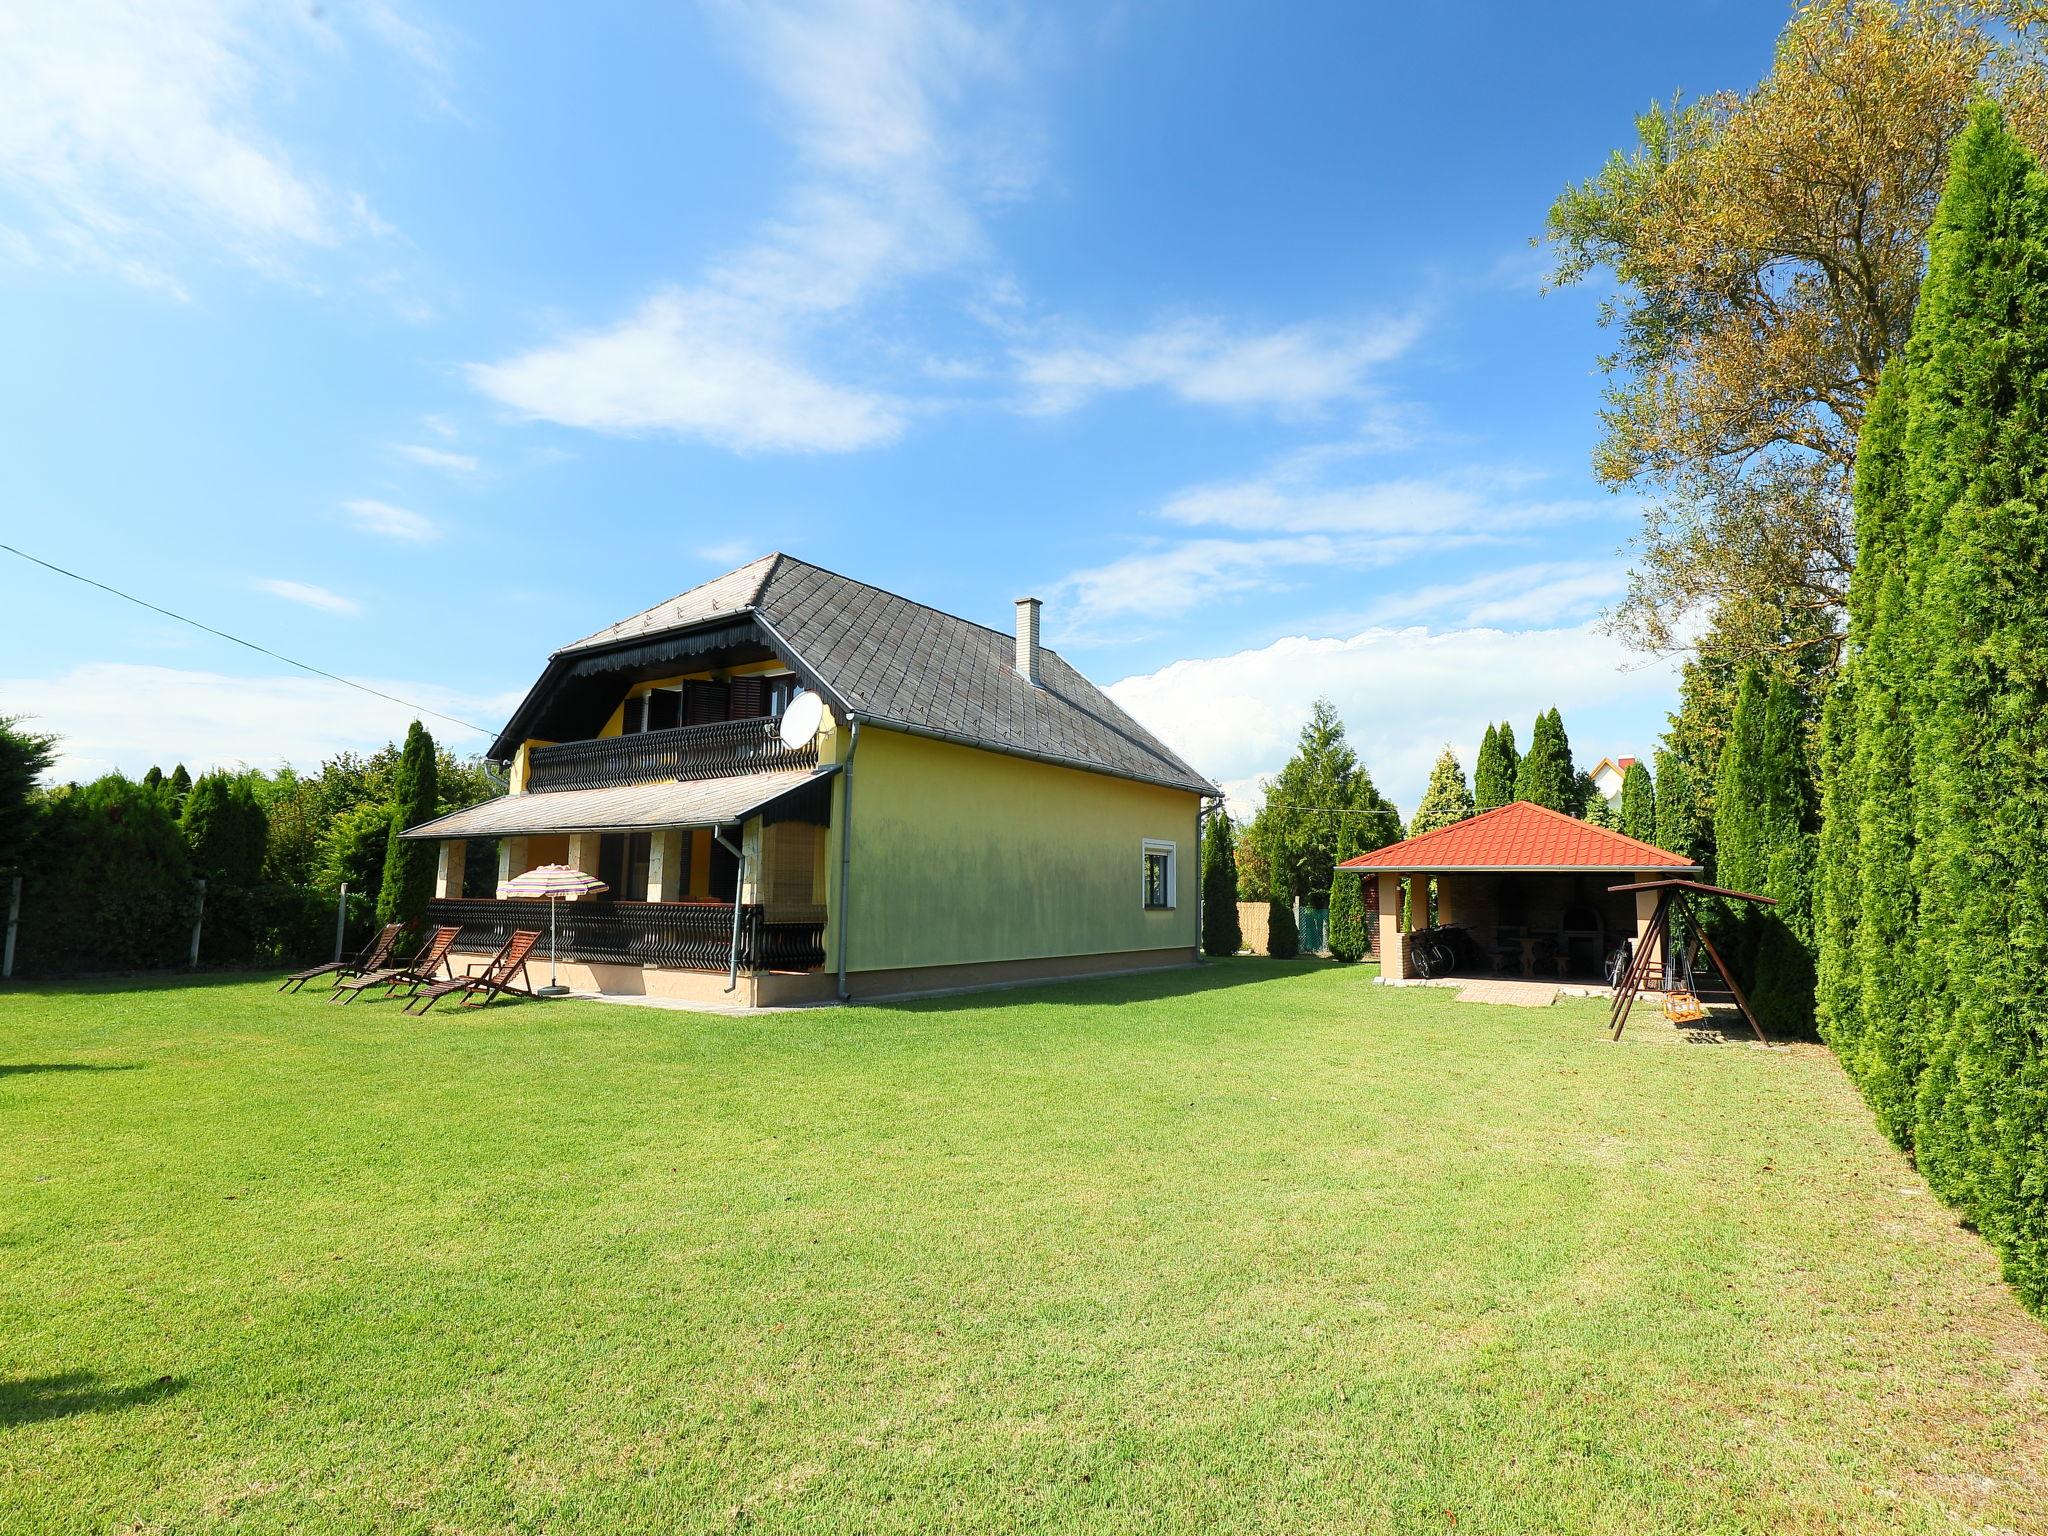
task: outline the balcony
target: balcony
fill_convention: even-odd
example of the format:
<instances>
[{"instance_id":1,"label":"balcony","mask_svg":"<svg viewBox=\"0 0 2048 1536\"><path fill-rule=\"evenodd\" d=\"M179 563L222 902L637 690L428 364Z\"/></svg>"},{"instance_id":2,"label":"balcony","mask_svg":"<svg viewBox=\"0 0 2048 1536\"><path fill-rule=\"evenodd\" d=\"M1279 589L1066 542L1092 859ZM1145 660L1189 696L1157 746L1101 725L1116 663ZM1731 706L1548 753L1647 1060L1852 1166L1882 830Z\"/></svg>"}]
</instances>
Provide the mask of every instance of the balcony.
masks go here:
<instances>
[{"instance_id":1,"label":"balcony","mask_svg":"<svg viewBox=\"0 0 2048 1536\"><path fill-rule=\"evenodd\" d=\"M527 788L531 792L625 787L638 784L725 777L745 773L814 768L817 763L816 742L794 749L784 746L778 734L780 716L763 716L533 748L530 754Z\"/></svg>"},{"instance_id":2,"label":"balcony","mask_svg":"<svg viewBox=\"0 0 2048 1536\"><path fill-rule=\"evenodd\" d=\"M457 948L467 953L493 953L519 928L548 933L554 917L558 959L724 972L732 960L733 908L728 903L582 900L551 903L544 900L435 899L427 905L426 923L461 927ZM738 966L741 971L801 971L824 964L822 908L803 912L806 921L769 921L764 907L748 904L740 910ZM546 957L546 939L536 956Z\"/></svg>"}]
</instances>

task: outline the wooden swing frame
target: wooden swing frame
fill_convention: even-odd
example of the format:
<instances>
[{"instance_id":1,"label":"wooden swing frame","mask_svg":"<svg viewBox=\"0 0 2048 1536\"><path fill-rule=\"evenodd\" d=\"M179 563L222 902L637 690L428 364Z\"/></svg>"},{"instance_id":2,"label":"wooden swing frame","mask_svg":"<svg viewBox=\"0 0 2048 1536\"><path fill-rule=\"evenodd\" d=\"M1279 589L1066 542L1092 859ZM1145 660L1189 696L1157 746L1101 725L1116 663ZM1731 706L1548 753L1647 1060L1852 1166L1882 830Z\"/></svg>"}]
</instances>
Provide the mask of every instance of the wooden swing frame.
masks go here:
<instances>
[{"instance_id":1,"label":"wooden swing frame","mask_svg":"<svg viewBox=\"0 0 2048 1536\"><path fill-rule=\"evenodd\" d=\"M1660 967L1669 949L1671 912L1674 905L1688 917L1692 938L1689 954L1695 962L1702 947L1761 1045L1771 1046L1739 984L1714 945L1688 896L1696 894L1768 905L1776 904L1774 898L1708 885L1701 882L1675 878L1609 886L1610 893L1658 891L1658 899L1643 942L1638 945L1620 985L1616 986L1610 1020L1612 1040L1620 1040L1633 1004L1647 982L1653 966L1651 956L1657 956Z\"/></svg>"}]
</instances>

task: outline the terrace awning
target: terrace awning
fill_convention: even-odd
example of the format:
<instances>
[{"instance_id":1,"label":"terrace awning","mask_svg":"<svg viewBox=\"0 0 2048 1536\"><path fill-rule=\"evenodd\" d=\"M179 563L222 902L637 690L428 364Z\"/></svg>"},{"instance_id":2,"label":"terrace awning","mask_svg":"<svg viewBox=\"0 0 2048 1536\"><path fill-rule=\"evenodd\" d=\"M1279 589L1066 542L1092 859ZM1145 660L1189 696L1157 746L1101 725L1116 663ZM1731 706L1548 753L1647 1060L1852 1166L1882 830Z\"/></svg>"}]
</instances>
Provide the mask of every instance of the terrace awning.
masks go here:
<instances>
[{"instance_id":1,"label":"terrace awning","mask_svg":"<svg viewBox=\"0 0 2048 1536\"><path fill-rule=\"evenodd\" d=\"M834 766L630 786L508 795L437 818L402 832L406 839L488 838L570 832L634 832L662 828L731 826L819 783L839 770Z\"/></svg>"}]
</instances>

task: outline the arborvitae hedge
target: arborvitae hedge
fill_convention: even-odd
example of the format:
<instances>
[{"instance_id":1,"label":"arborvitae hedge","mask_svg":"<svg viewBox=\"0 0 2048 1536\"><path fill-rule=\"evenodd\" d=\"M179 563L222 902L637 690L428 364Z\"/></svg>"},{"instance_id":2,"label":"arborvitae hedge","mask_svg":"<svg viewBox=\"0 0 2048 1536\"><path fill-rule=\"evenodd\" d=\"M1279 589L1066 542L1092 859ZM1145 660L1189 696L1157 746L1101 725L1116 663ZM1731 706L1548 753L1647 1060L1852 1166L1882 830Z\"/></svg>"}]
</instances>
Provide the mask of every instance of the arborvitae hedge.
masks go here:
<instances>
[{"instance_id":1,"label":"arborvitae hedge","mask_svg":"<svg viewBox=\"0 0 2048 1536\"><path fill-rule=\"evenodd\" d=\"M1824 722L1826 830L1819 928L1827 1034L1893 1134L1910 1147L1926 1177L1999 1249L2008 1276L2032 1306L2048 1306L2048 1007L2039 979L2048 972L2048 477L2048 180L1987 106L1959 139L1930 241L1928 269L1907 350L1888 367L1864 426L1856 493L1858 563L1851 583L1849 652L1840 693Z\"/></svg>"},{"instance_id":2,"label":"arborvitae hedge","mask_svg":"<svg viewBox=\"0 0 2048 1536\"><path fill-rule=\"evenodd\" d=\"M1488 724L1476 761L1473 782L1475 809L1482 812L1507 804L1515 798L1515 783L1519 762L1511 725L1503 721L1499 726Z\"/></svg>"},{"instance_id":3,"label":"arborvitae hedge","mask_svg":"<svg viewBox=\"0 0 2048 1536\"><path fill-rule=\"evenodd\" d=\"M1521 759L1516 778L1513 797L1576 816L1584 809L1579 796L1578 779L1560 713L1554 708L1536 717L1528 751Z\"/></svg>"},{"instance_id":4,"label":"arborvitae hedge","mask_svg":"<svg viewBox=\"0 0 2048 1536\"><path fill-rule=\"evenodd\" d=\"M1243 944L1238 908L1238 875L1232 826L1228 813L1219 808L1208 818L1203 845L1203 951L1212 956L1237 954Z\"/></svg>"},{"instance_id":5,"label":"arborvitae hedge","mask_svg":"<svg viewBox=\"0 0 2048 1536\"><path fill-rule=\"evenodd\" d=\"M398 834L435 816L437 805L437 756L432 738L417 720L410 725L393 780L393 802L385 866L377 904L379 923L420 921L432 896L438 853L433 842L403 840Z\"/></svg>"},{"instance_id":6,"label":"arborvitae hedge","mask_svg":"<svg viewBox=\"0 0 2048 1536\"><path fill-rule=\"evenodd\" d=\"M1363 888L1365 876L1340 872L1334 873L1328 912L1326 945L1332 956L1341 962L1354 962L1363 958L1368 949ZM1361 851L1355 818L1346 818L1347 825L1339 832L1338 863L1350 858Z\"/></svg>"},{"instance_id":7,"label":"arborvitae hedge","mask_svg":"<svg viewBox=\"0 0 2048 1536\"><path fill-rule=\"evenodd\" d=\"M24 884L17 954L17 972L28 976L159 968L183 964L188 957L195 896L186 844L163 796L116 775L85 786L56 789L43 804L23 867Z\"/></svg>"},{"instance_id":8,"label":"arborvitae hedge","mask_svg":"<svg viewBox=\"0 0 2048 1536\"><path fill-rule=\"evenodd\" d=\"M1652 843L1656 841L1657 823L1655 791L1649 769L1639 760L1631 764L1625 775L1620 800L1620 830L1630 837Z\"/></svg>"},{"instance_id":9,"label":"arborvitae hedge","mask_svg":"<svg viewBox=\"0 0 2048 1536\"><path fill-rule=\"evenodd\" d=\"M206 880L200 960L208 965L248 963L264 952L270 916L267 900L260 891L268 822L249 785L238 776L215 771L199 777L184 800L179 824L190 854L192 873Z\"/></svg>"},{"instance_id":10,"label":"arborvitae hedge","mask_svg":"<svg viewBox=\"0 0 2048 1536\"><path fill-rule=\"evenodd\" d=\"M1291 959L1299 954L1299 931L1295 919L1291 900L1276 894L1268 902L1268 954L1274 958Z\"/></svg>"}]
</instances>

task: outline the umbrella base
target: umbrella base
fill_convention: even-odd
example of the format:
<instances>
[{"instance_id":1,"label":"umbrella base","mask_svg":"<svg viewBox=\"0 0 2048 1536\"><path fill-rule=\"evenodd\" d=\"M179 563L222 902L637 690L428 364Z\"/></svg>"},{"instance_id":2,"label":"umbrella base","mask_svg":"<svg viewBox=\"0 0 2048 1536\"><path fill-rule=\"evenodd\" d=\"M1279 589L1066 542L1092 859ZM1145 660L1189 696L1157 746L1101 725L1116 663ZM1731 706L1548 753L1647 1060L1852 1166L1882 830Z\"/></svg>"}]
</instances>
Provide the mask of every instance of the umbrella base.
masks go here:
<instances>
[{"instance_id":1,"label":"umbrella base","mask_svg":"<svg viewBox=\"0 0 2048 1536\"><path fill-rule=\"evenodd\" d=\"M534 995L538 997L556 997L570 995L571 989L566 986L557 984L552 984L535 989Z\"/></svg>"}]
</instances>

